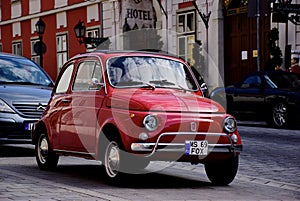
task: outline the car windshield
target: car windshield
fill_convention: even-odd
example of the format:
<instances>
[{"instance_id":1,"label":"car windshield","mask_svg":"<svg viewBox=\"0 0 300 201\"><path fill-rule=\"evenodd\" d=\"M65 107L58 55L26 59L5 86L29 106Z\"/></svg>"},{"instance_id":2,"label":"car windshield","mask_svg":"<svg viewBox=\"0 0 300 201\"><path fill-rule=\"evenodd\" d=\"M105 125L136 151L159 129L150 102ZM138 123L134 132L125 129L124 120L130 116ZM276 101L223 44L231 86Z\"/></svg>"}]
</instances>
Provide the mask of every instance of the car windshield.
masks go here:
<instances>
[{"instance_id":1,"label":"car windshield","mask_svg":"<svg viewBox=\"0 0 300 201\"><path fill-rule=\"evenodd\" d=\"M51 86L52 82L38 66L33 62L27 59L22 58L0 57L0 83L3 84L19 84L36 85Z\"/></svg>"},{"instance_id":2,"label":"car windshield","mask_svg":"<svg viewBox=\"0 0 300 201\"><path fill-rule=\"evenodd\" d=\"M109 80L112 86L119 88L130 87L148 87L153 89L158 88L173 88L187 90L197 90L197 86L194 81L190 73L185 65L179 62L168 59L153 57L131 56L126 56L122 57L112 58L108 61L107 67Z\"/></svg>"},{"instance_id":3,"label":"car windshield","mask_svg":"<svg viewBox=\"0 0 300 201\"><path fill-rule=\"evenodd\" d=\"M272 86L272 88L299 88L300 86L300 76L296 74L290 73L285 73L281 74L277 73L279 74L271 74L265 75L266 81L267 79L268 84Z\"/></svg>"}]
</instances>

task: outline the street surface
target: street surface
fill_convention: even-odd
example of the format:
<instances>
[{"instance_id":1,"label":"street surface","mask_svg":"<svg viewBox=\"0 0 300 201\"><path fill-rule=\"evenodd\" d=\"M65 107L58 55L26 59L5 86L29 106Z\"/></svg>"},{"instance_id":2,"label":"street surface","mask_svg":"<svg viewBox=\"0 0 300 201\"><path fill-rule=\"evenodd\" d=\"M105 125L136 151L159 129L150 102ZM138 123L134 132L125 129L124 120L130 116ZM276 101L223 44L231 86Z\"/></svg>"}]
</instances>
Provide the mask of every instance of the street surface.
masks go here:
<instances>
[{"instance_id":1,"label":"street surface","mask_svg":"<svg viewBox=\"0 0 300 201\"><path fill-rule=\"evenodd\" d=\"M109 185L105 180L103 170L98 162L70 157L61 157L57 170L50 172L39 170L36 164L32 145L0 145L0 200L98 200L134 200L138 201L185 200L300 200L300 150L299 146L300 140L300 130L277 129L269 128L262 124L246 124L242 122L239 127L244 146L240 161L239 171L235 180L228 187L212 186L206 176L202 165L193 166L185 163L153 162L147 167L148 174L140 175L130 175L124 183L118 186Z\"/></svg>"}]
</instances>

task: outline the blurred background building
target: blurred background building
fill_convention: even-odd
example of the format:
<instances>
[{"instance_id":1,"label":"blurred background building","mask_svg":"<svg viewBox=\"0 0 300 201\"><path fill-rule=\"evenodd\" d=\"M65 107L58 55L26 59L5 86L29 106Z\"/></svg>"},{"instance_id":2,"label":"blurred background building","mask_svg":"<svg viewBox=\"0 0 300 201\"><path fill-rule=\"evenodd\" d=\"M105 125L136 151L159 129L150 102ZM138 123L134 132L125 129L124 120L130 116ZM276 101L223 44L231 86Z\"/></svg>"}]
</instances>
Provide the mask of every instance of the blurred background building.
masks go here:
<instances>
[{"instance_id":1,"label":"blurred background building","mask_svg":"<svg viewBox=\"0 0 300 201\"><path fill-rule=\"evenodd\" d=\"M184 0L49 0L45 1L39 0L0 0L0 51L22 55L33 60L41 65L50 75L55 80L64 62L76 54L97 49L105 49L116 50L121 49L138 50L142 49L151 50L156 49L180 56L199 70L210 87L220 86L224 83L228 85L236 82L250 72L272 68L270 60L274 57L270 48L270 37L274 35L272 29L278 30L278 38L273 43L281 49L282 67L288 66L288 60L291 51L300 52L300 43L299 8L300 0ZM85 29L84 37L76 38L74 27L79 24L83 25ZM43 34L38 33L36 25L40 19L45 25L45 30ZM109 46L100 44L96 38L109 38Z\"/></svg>"}]
</instances>

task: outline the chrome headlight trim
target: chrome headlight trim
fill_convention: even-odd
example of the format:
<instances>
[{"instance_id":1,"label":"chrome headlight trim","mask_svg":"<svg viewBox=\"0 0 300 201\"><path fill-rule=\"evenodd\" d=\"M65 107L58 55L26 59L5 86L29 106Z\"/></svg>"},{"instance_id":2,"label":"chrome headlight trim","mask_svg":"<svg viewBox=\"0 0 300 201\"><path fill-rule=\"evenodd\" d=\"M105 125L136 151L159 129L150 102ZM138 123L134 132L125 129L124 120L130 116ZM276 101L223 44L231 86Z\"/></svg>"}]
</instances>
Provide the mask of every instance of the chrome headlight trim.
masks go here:
<instances>
[{"instance_id":1,"label":"chrome headlight trim","mask_svg":"<svg viewBox=\"0 0 300 201\"><path fill-rule=\"evenodd\" d=\"M227 133L232 133L236 131L237 129L237 123L235 119L236 118L230 117L226 117L224 120L223 125L224 131Z\"/></svg>"},{"instance_id":2,"label":"chrome headlight trim","mask_svg":"<svg viewBox=\"0 0 300 201\"><path fill-rule=\"evenodd\" d=\"M2 100L0 98L0 112L11 113L15 113L15 111L6 103Z\"/></svg>"},{"instance_id":3,"label":"chrome headlight trim","mask_svg":"<svg viewBox=\"0 0 300 201\"><path fill-rule=\"evenodd\" d=\"M143 124L148 131L153 131L157 129L158 127L158 119L155 115L151 114L150 114L146 116L145 115L143 122Z\"/></svg>"}]
</instances>

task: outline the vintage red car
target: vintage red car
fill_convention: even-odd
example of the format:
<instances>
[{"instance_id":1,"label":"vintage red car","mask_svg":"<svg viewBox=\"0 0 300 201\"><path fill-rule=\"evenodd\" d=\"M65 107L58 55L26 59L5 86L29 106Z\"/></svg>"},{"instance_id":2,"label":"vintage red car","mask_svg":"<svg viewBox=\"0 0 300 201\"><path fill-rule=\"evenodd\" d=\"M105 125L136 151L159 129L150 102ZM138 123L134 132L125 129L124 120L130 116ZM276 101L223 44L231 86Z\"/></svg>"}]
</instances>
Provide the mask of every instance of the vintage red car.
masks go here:
<instances>
[{"instance_id":1,"label":"vintage red car","mask_svg":"<svg viewBox=\"0 0 300 201\"><path fill-rule=\"evenodd\" d=\"M75 56L64 65L58 77L48 106L41 119L35 126L32 138L35 148L37 163L40 169L52 169L56 167L60 155L69 155L102 161L108 181L120 181L123 175L127 175L145 167L152 161L156 160L188 162L192 164L204 163L207 175L211 182L218 185L226 185L232 182L238 170L239 156L242 149L242 144L234 117L227 114L221 105L204 97L188 65L179 58L165 54L137 51L96 51Z\"/></svg>"}]
</instances>

